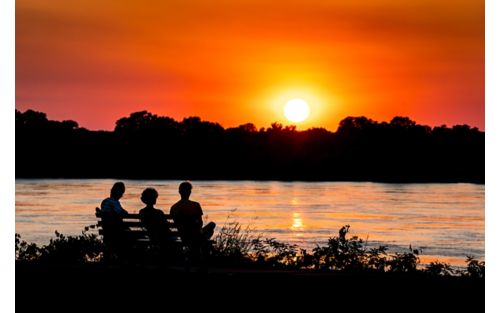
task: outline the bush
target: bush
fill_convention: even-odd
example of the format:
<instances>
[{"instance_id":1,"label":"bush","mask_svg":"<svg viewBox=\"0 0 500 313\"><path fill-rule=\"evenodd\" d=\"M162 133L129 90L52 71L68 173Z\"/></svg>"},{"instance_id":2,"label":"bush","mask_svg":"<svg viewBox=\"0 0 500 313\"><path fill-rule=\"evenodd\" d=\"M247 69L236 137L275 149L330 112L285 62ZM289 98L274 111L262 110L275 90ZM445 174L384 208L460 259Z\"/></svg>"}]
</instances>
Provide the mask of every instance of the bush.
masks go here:
<instances>
[{"instance_id":1,"label":"bush","mask_svg":"<svg viewBox=\"0 0 500 313\"><path fill-rule=\"evenodd\" d=\"M434 276L452 276L456 274L457 273L449 264L437 261L433 262L432 262L426 266L425 271L425 272Z\"/></svg>"},{"instance_id":2,"label":"bush","mask_svg":"<svg viewBox=\"0 0 500 313\"><path fill-rule=\"evenodd\" d=\"M348 239L346 236L351 225L344 225L339 231L339 236L337 237L330 238L326 247L317 247L313 249L314 257L313 259L314 267L318 269L339 270L359 270L367 267L366 261L366 252L363 240L355 236Z\"/></svg>"},{"instance_id":3,"label":"bush","mask_svg":"<svg viewBox=\"0 0 500 313\"><path fill-rule=\"evenodd\" d=\"M40 248L35 244L33 243L27 243L26 241L22 240L21 239L21 235L16 233L15 236L15 250L16 260L29 262L36 261L40 258L41 254Z\"/></svg>"},{"instance_id":4,"label":"bush","mask_svg":"<svg viewBox=\"0 0 500 313\"><path fill-rule=\"evenodd\" d=\"M485 276L485 262L483 261L481 262L477 260L472 256L467 256L466 262L467 264L467 269L466 273L463 274L470 277L479 278L484 278Z\"/></svg>"},{"instance_id":5,"label":"bush","mask_svg":"<svg viewBox=\"0 0 500 313\"><path fill-rule=\"evenodd\" d=\"M44 246L40 247L33 243L29 244L22 240L20 235L16 233L16 260L27 262L38 262L46 264L82 264L92 262L99 262L103 256L104 246L102 241L98 238L96 234L89 234L87 228L78 236L65 236L55 231L56 238L50 240L49 244Z\"/></svg>"},{"instance_id":6,"label":"bush","mask_svg":"<svg viewBox=\"0 0 500 313\"><path fill-rule=\"evenodd\" d=\"M417 264L419 263L419 259L414 251L410 251L412 252L398 253L391 257L391 261L390 259L387 263L389 272L394 272L398 273L405 272L415 272L417 269Z\"/></svg>"},{"instance_id":7,"label":"bush","mask_svg":"<svg viewBox=\"0 0 500 313\"><path fill-rule=\"evenodd\" d=\"M418 257L419 251L409 247L409 251L392 255L388 254L386 245L368 249L364 241L356 236L347 237L350 227L348 224L340 228L338 236L329 238L326 246L317 246L310 255L305 249L299 249L296 245L280 242L272 238L262 239L260 235L254 235L249 227L243 228L238 222L230 222L224 224L216 237L210 261L214 266L237 266L282 269L313 269L325 271L369 271L378 272L409 273L420 272L417 268L420 261ZM22 262L37 262L45 264L84 264L92 262L102 262L105 248L101 239L95 234L88 233L89 226L78 236L65 236L56 231L56 239L51 239L48 245L40 247L33 243L28 243L22 240L20 235L16 233L16 260ZM476 260L471 256L467 256L467 270L454 270L449 264L436 261L429 264L422 272L435 276L446 276L457 275L476 278L485 278L485 262Z\"/></svg>"}]
</instances>

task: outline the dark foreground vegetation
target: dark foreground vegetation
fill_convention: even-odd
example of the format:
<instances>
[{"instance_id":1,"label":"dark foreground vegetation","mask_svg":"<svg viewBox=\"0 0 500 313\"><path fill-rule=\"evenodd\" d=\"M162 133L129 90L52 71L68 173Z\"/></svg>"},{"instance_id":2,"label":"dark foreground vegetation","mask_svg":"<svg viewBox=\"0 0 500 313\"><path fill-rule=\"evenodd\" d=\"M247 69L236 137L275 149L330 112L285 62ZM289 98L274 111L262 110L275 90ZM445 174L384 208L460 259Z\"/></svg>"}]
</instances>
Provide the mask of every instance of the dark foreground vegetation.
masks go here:
<instances>
[{"instance_id":1,"label":"dark foreground vegetation","mask_svg":"<svg viewBox=\"0 0 500 313\"><path fill-rule=\"evenodd\" d=\"M419 268L419 250L410 248L406 251L393 254L388 253L387 247L381 246L374 248L368 248L363 240L356 236L348 237L349 225L343 226L339 231L339 235L330 238L325 246L318 246L310 252L291 244L280 242L272 238L264 238L252 235L252 231L248 228L242 230L241 225L235 222L231 222L224 225L215 237L213 248L205 263L212 267L225 268L288 270L313 270L317 272L325 272L340 271L366 273L370 272L387 273L415 273L419 272L434 276L457 276L477 278L484 278L485 270L485 264L468 255L466 261L467 267L463 269L452 268L449 264L436 261L429 264L424 268ZM143 257L134 258L134 264L114 260L112 264L105 260L106 246L103 242L101 237L91 231L96 225L91 225L84 230L80 236L66 236L56 231L56 237L50 240L50 244L40 247L33 243L28 243L21 239L20 235L16 233L16 262L45 265L79 265L90 264L119 265L160 266L153 257L153 251L144 251ZM174 266L180 264L169 264Z\"/></svg>"},{"instance_id":2,"label":"dark foreground vegetation","mask_svg":"<svg viewBox=\"0 0 500 313\"><path fill-rule=\"evenodd\" d=\"M114 131L92 131L79 127L75 121L49 121L44 113L29 110L23 113L16 110L16 178L136 178L161 179L300 180L405 182L461 182L484 183L485 161L485 133L465 125L431 127L417 124L407 117L395 117L389 122L377 122L365 117L348 117L341 121L335 133L319 127L299 132L294 126L285 126L275 123L268 128L257 129L253 124L245 124L238 127L225 129L217 123L203 121L196 117L186 118L180 122L144 111L134 113L117 121Z\"/></svg>"},{"instance_id":3,"label":"dark foreground vegetation","mask_svg":"<svg viewBox=\"0 0 500 313\"><path fill-rule=\"evenodd\" d=\"M384 246L368 249L362 239L348 235L349 226L341 227L338 236L331 237L326 246L319 246L310 253L293 245L253 236L236 223L229 223L222 228L216 237L213 253L207 262L209 268L193 267L188 270L180 264L159 264L148 258L141 263L104 262L103 257L105 247L99 237L85 230L81 236L66 236L56 233L56 238L43 248L25 242L16 234L16 308L27 311L32 305L51 308L58 305L61 297L68 301L93 306L96 301L105 302L98 305L99 309L111 308L118 310L139 306L146 312L169 306L184 306L185 311L192 308L204 309L208 306L225 311L243 310L248 305L260 310L283 310L316 309L362 311L407 312L409 307L419 308L427 312L484 312L484 286L485 264L468 256L465 269L455 269L444 263L435 262L419 268L418 251L409 249L405 252L389 254ZM54 299L47 303L47 297Z\"/></svg>"}]
</instances>

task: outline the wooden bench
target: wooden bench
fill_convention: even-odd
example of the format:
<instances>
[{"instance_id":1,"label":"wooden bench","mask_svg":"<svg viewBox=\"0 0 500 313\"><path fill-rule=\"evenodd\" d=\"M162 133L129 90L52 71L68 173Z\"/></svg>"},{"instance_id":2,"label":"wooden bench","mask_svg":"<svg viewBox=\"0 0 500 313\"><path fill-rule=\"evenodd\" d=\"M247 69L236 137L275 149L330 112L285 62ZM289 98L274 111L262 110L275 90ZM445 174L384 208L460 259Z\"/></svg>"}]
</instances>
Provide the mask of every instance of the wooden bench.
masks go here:
<instances>
[{"instance_id":1,"label":"wooden bench","mask_svg":"<svg viewBox=\"0 0 500 313\"><path fill-rule=\"evenodd\" d=\"M182 262L186 261L186 247L182 241L177 228L173 220L170 215L165 215L168 232L168 245L167 249L152 241L147 230L144 226L140 218L139 214L127 214L118 219L114 216L103 213L100 208L96 208L95 213L97 220L97 227L99 235L103 235L103 241L107 248L105 254L105 258L119 257L131 260L135 263L156 262L163 261L158 259L167 256L169 261Z\"/></svg>"}]
</instances>

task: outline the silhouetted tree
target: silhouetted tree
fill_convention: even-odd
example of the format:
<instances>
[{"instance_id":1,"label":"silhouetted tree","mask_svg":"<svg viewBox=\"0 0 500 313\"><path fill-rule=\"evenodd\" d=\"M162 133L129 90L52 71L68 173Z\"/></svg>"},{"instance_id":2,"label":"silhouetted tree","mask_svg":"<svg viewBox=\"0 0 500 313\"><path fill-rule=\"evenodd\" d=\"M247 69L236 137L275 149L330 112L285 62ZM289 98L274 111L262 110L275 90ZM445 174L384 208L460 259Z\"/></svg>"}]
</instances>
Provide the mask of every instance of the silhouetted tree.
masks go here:
<instances>
[{"instance_id":1,"label":"silhouetted tree","mask_svg":"<svg viewBox=\"0 0 500 313\"><path fill-rule=\"evenodd\" d=\"M399 128L408 129L413 127L417 124L409 118L407 117L403 117L397 116L391 120L390 125L395 128Z\"/></svg>"},{"instance_id":2,"label":"silhouetted tree","mask_svg":"<svg viewBox=\"0 0 500 313\"><path fill-rule=\"evenodd\" d=\"M210 179L269 179L292 180L358 180L401 182L469 182L484 183L484 133L467 125L456 125L450 128L445 125L433 127L418 124L407 117L396 116L389 122L377 122L365 117L347 117L340 122L336 133L322 128L312 128L301 132L293 125L285 126L277 122L258 130L252 122L225 130L220 124L202 120L198 117L188 117L179 122L169 117L159 116L146 111L135 112L117 121L114 131L90 131L79 127L75 121L49 121L45 113L28 110L24 112L16 111L16 177L102 177L135 178Z\"/></svg>"}]
</instances>

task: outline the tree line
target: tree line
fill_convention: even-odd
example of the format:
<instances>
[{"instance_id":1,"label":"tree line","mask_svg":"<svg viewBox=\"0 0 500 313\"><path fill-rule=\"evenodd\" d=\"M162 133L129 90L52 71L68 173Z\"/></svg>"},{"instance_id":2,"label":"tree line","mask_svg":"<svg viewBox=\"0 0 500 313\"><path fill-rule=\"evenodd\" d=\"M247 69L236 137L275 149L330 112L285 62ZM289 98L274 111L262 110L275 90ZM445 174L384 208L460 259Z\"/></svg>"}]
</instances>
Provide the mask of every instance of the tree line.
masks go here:
<instances>
[{"instance_id":1,"label":"tree line","mask_svg":"<svg viewBox=\"0 0 500 313\"><path fill-rule=\"evenodd\" d=\"M250 180L358 181L399 182L462 182L485 183L485 133L468 125L442 126L431 127L418 124L407 117L396 116L389 122L378 122L366 117L347 117L340 122L337 131L331 132L321 127L300 131L295 127L274 123L269 127L260 129L250 123L226 129L219 124L202 120L198 117L189 117L179 121L145 111L135 112L118 120L113 131L93 131L80 127L76 121L53 121L48 119L45 113L29 110L22 112L15 110L16 178L90 178Z\"/></svg>"}]
</instances>

